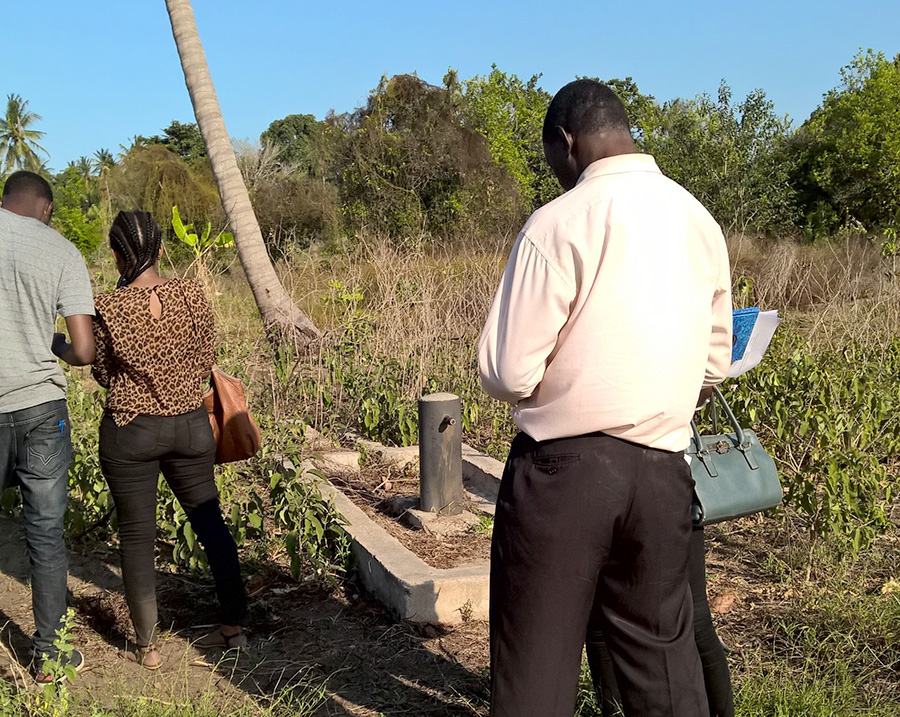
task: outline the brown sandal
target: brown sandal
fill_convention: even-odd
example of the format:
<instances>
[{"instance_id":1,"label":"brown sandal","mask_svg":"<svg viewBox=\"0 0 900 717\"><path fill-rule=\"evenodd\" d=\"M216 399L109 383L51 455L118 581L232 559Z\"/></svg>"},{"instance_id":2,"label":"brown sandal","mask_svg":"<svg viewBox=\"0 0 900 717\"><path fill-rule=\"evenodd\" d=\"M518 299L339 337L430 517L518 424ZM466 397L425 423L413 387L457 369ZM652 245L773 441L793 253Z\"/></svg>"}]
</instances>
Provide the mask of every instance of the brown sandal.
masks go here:
<instances>
[{"instance_id":1,"label":"brown sandal","mask_svg":"<svg viewBox=\"0 0 900 717\"><path fill-rule=\"evenodd\" d=\"M139 659L139 664L146 669L151 670L156 670L160 668L162 664L162 658L155 644L151 644L145 647L138 647Z\"/></svg>"},{"instance_id":2,"label":"brown sandal","mask_svg":"<svg viewBox=\"0 0 900 717\"><path fill-rule=\"evenodd\" d=\"M136 663L148 670L153 671L160 669L162 662L161 656L155 644L151 644L144 647L138 646L135 652L128 650L121 650L117 653L119 657Z\"/></svg>"}]
</instances>

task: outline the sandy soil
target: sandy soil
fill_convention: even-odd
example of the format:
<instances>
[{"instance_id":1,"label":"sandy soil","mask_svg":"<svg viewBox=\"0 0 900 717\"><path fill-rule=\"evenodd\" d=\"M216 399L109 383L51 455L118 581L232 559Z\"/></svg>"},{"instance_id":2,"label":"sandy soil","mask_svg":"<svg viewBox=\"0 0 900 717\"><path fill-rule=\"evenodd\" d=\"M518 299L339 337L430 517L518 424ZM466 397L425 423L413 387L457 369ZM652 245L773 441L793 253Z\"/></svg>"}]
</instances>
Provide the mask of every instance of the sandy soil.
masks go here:
<instances>
[{"instance_id":1,"label":"sandy soil","mask_svg":"<svg viewBox=\"0 0 900 717\"><path fill-rule=\"evenodd\" d=\"M74 694L113 706L118 699L141 696L165 702L196 701L210 695L225 708L250 696L261 699L288 686L327 683L327 695L317 715L486 715L487 625L472 621L450 632L395 622L377 605L360 595L352 581L335 591L311 584L298 584L276 571L251 577L247 583L251 599L251 647L234 660L218 650L199 651L190 642L205 633L202 626L215 620L215 601L211 581L158 572L158 590L164 667L153 673L117 656L131 631L114 552L101 546L86 554L71 554L69 586L77 616L76 645L86 656L86 666L77 679ZM0 679L31 685L25 669L33 627L26 552L18 522L0 518L0 622L4 649L0 649Z\"/></svg>"}]
</instances>

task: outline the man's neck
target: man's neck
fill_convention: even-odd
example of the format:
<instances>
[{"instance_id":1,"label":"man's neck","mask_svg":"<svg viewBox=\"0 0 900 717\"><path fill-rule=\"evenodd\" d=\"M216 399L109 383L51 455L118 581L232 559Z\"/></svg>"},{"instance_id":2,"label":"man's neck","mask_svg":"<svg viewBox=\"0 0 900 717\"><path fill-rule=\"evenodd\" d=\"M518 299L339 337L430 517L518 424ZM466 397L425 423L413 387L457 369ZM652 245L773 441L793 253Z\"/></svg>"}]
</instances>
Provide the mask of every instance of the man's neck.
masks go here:
<instances>
[{"instance_id":1,"label":"man's neck","mask_svg":"<svg viewBox=\"0 0 900 717\"><path fill-rule=\"evenodd\" d=\"M615 132L613 133L598 133L580 138L576 150L576 160L581 173L591 164L599 160L621 155L637 153L633 140L630 135L623 132Z\"/></svg>"},{"instance_id":2,"label":"man's neck","mask_svg":"<svg viewBox=\"0 0 900 717\"><path fill-rule=\"evenodd\" d=\"M14 196L5 198L0 206L12 213L23 217L35 219L44 223L44 217L47 216L47 205L46 201L28 197L21 197Z\"/></svg>"}]
</instances>

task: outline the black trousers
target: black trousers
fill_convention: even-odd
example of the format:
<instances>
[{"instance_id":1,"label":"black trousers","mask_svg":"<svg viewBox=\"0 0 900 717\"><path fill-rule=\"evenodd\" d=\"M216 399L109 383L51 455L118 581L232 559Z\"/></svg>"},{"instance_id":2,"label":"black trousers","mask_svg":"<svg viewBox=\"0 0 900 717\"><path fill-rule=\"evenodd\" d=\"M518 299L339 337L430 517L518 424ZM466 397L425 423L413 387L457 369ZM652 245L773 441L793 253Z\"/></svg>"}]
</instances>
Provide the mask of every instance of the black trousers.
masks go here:
<instances>
[{"instance_id":1,"label":"black trousers","mask_svg":"<svg viewBox=\"0 0 900 717\"><path fill-rule=\"evenodd\" d=\"M691 596L687 578L692 482L683 454L654 450L600 434L538 442L520 433L513 442L499 491L492 546L490 636L493 717L573 717L582 650L590 615L601 622L619 682L625 714L631 717L708 717L700 660L693 638Z\"/></svg>"},{"instance_id":2,"label":"black trousers","mask_svg":"<svg viewBox=\"0 0 900 717\"><path fill-rule=\"evenodd\" d=\"M734 701L729 669L724 649L715 631L707 598L704 536L703 527L696 527L692 532L689 557L689 581L693 599L694 620L693 624L694 636L701 662L706 693L711 717L734 717ZM601 700L603 717L614 717L619 714L618 706L622 703L616 676L600 625L593 621L589 625L586 641L586 651L595 690Z\"/></svg>"},{"instance_id":3,"label":"black trousers","mask_svg":"<svg viewBox=\"0 0 900 717\"><path fill-rule=\"evenodd\" d=\"M158 614L155 587L154 545L157 532L156 513L158 477L161 472L184 509L192 527L205 551L215 582L222 613L221 619L224 624L241 625L246 616L246 598L241 576L236 545L222 518L214 476L215 445L205 406L192 412L172 417L140 415L125 426L118 427L109 415L103 418L100 428L100 463L116 506L120 536L120 551L125 592L139 646L155 643Z\"/></svg>"}]
</instances>

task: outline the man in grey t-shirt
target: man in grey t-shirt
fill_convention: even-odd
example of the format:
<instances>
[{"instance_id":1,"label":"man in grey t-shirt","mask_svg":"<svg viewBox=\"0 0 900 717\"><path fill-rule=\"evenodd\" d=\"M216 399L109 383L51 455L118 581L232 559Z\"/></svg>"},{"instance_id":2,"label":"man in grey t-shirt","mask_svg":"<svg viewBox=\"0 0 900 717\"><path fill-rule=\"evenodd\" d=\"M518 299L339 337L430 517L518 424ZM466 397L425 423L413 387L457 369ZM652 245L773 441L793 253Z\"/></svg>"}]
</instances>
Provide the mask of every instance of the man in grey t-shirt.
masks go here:
<instances>
[{"instance_id":1,"label":"man in grey t-shirt","mask_svg":"<svg viewBox=\"0 0 900 717\"><path fill-rule=\"evenodd\" d=\"M50 184L37 174L20 170L7 178L0 203L0 491L17 484L21 490L24 522L32 576L32 595L35 629L33 640L35 680L46 683L54 679L43 670L44 659L55 657L52 645L65 613L67 565L63 533L67 479L71 450L70 428L66 406L66 381L57 357L73 365L89 365L95 356L91 321L94 312L92 291L85 263L76 247L48 226L53 208ZM71 343L55 331L56 314L64 316ZM80 652L74 651L68 662L77 669L84 663Z\"/></svg>"}]
</instances>

